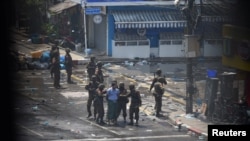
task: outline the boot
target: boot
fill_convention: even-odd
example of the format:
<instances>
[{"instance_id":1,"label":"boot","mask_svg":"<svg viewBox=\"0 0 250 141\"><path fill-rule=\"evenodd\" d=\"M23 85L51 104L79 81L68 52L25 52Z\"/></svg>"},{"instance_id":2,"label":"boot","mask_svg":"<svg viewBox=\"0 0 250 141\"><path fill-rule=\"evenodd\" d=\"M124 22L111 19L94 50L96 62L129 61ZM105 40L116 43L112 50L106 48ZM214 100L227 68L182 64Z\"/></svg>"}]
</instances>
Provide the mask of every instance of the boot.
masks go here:
<instances>
[{"instance_id":1,"label":"boot","mask_svg":"<svg viewBox=\"0 0 250 141\"><path fill-rule=\"evenodd\" d=\"M135 126L138 126L138 120L136 120Z\"/></svg>"},{"instance_id":2,"label":"boot","mask_svg":"<svg viewBox=\"0 0 250 141\"><path fill-rule=\"evenodd\" d=\"M130 121L131 122L127 124L129 125L134 125L133 120L132 118Z\"/></svg>"},{"instance_id":3,"label":"boot","mask_svg":"<svg viewBox=\"0 0 250 141\"><path fill-rule=\"evenodd\" d=\"M124 117L124 123L126 123L126 117Z\"/></svg>"},{"instance_id":4,"label":"boot","mask_svg":"<svg viewBox=\"0 0 250 141\"><path fill-rule=\"evenodd\" d=\"M92 116L92 114L90 112L87 117L88 118Z\"/></svg>"},{"instance_id":5,"label":"boot","mask_svg":"<svg viewBox=\"0 0 250 141\"><path fill-rule=\"evenodd\" d=\"M100 122L98 117L94 119L98 125Z\"/></svg>"},{"instance_id":6,"label":"boot","mask_svg":"<svg viewBox=\"0 0 250 141\"><path fill-rule=\"evenodd\" d=\"M114 119L113 123L116 127L118 125L117 120L118 119Z\"/></svg>"},{"instance_id":7,"label":"boot","mask_svg":"<svg viewBox=\"0 0 250 141\"><path fill-rule=\"evenodd\" d=\"M100 124L102 125L106 124L103 120L103 118L100 119Z\"/></svg>"}]
</instances>

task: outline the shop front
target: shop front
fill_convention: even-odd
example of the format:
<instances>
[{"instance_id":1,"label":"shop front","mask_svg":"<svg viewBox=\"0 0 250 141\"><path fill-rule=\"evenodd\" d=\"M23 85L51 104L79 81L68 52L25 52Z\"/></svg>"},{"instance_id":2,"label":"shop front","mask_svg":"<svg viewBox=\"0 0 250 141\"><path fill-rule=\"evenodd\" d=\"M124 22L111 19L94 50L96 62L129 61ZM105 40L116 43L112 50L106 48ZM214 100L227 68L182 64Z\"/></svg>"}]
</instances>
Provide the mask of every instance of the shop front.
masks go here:
<instances>
[{"instance_id":1,"label":"shop front","mask_svg":"<svg viewBox=\"0 0 250 141\"><path fill-rule=\"evenodd\" d=\"M110 42L108 45L108 55L117 58L133 58L138 57L138 58L161 57L183 57L183 31L186 26L186 22L183 17L179 10L175 9L174 6L167 6L163 8L152 6L124 6L120 7L108 7L108 34Z\"/></svg>"}]
</instances>

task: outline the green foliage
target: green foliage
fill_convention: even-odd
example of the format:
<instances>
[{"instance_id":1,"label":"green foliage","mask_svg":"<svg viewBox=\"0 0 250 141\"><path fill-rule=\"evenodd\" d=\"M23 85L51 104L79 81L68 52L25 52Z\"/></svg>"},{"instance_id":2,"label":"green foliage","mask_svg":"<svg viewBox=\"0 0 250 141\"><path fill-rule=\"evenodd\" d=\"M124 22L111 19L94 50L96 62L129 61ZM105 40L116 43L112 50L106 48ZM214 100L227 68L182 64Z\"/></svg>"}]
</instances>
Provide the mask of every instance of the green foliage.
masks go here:
<instances>
[{"instance_id":1,"label":"green foliage","mask_svg":"<svg viewBox=\"0 0 250 141\"><path fill-rule=\"evenodd\" d=\"M48 23L46 23L42 25L42 29L45 34L48 35L57 34L57 30L55 26L55 25Z\"/></svg>"}]
</instances>

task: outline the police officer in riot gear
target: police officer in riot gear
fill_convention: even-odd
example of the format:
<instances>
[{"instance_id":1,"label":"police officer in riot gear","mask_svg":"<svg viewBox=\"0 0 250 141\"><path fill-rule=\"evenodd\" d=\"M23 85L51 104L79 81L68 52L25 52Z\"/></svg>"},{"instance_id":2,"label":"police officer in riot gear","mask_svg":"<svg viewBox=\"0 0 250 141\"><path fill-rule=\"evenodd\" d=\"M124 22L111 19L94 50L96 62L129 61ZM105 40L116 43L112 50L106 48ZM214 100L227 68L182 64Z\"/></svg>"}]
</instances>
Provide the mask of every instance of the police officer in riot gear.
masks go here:
<instances>
[{"instance_id":1,"label":"police officer in riot gear","mask_svg":"<svg viewBox=\"0 0 250 141\"><path fill-rule=\"evenodd\" d=\"M104 82L104 78L102 68L102 64L103 66L102 62L98 61L97 63L97 67L95 73L97 80L99 83L103 83Z\"/></svg>"},{"instance_id":2,"label":"police officer in riot gear","mask_svg":"<svg viewBox=\"0 0 250 141\"><path fill-rule=\"evenodd\" d=\"M96 77L97 76L93 75L91 80L88 85L85 86L85 89L89 91L88 92L89 96L88 94L87 109L88 114L87 118L88 118L92 116L91 107L92 104L96 95L96 89L98 88L99 84L100 83L96 81ZM97 108L96 110L94 106L94 118L96 118L97 110Z\"/></svg>"},{"instance_id":3,"label":"police officer in riot gear","mask_svg":"<svg viewBox=\"0 0 250 141\"><path fill-rule=\"evenodd\" d=\"M162 97L164 93L164 85L168 84L167 83L166 79L162 76L162 72L161 69L157 69L157 71L155 73L156 75L151 84L149 91L150 91L154 88L153 96L155 97L155 104L156 116L159 117L160 115L160 113L159 112L163 110L161 110L162 104Z\"/></svg>"},{"instance_id":4,"label":"police officer in riot gear","mask_svg":"<svg viewBox=\"0 0 250 141\"><path fill-rule=\"evenodd\" d=\"M129 109L129 113L130 123L127 125L134 125L134 118L136 121L135 125L138 126L139 116L139 107L140 107L142 103L141 99L140 92L135 89L135 85L134 84L130 84L129 87L130 93L129 91L128 97L131 97L131 101Z\"/></svg>"},{"instance_id":5,"label":"police officer in riot gear","mask_svg":"<svg viewBox=\"0 0 250 141\"><path fill-rule=\"evenodd\" d=\"M87 64L86 69L87 67L87 71L89 78L90 80L92 76L93 75L95 74L96 67L96 64L95 57L92 56L90 59L90 62Z\"/></svg>"},{"instance_id":6,"label":"police officer in riot gear","mask_svg":"<svg viewBox=\"0 0 250 141\"><path fill-rule=\"evenodd\" d=\"M97 89L96 90L96 95L94 101L94 106L97 112L97 116L96 121L97 123L102 125L105 124L106 124L103 120L105 112L104 111L103 98L106 97L106 92L107 92L105 88L105 85L101 83L100 83Z\"/></svg>"},{"instance_id":7,"label":"police officer in riot gear","mask_svg":"<svg viewBox=\"0 0 250 141\"><path fill-rule=\"evenodd\" d=\"M66 48L65 51L66 52L65 57L65 63L64 61L65 68L67 75L67 82L70 84L74 84L74 83L71 79L73 65L73 61L70 53L70 49L68 48Z\"/></svg>"},{"instance_id":8,"label":"police officer in riot gear","mask_svg":"<svg viewBox=\"0 0 250 141\"><path fill-rule=\"evenodd\" d=\"M162 105L162 97L164 93L164 89L161 83L160 82L156 82L154 85L154 90L153 95L155 98L155 103L156 117L160 117L160 113Z\"/></svg>"}]
</instances>

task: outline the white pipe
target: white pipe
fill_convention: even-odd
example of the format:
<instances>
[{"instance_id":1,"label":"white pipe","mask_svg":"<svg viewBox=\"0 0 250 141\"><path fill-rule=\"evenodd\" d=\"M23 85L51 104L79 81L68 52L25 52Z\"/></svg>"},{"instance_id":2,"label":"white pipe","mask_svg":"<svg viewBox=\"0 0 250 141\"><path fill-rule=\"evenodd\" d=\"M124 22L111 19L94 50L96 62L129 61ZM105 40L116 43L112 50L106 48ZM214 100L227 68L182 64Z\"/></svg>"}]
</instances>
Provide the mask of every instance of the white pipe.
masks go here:
<instances>
[{"instance_id":1,"label":"white pipe","mask_svg":"<svg viewBox=\"0 0 250 141\"><path fill-rule=\"evenodd\" d=\"M83 0L80 2L83 4L84 10L84 35L85 43L85 47L84 45L85 49L84 50L86 54L84 55L88 55L86 49L87 51L87 34L86 21L86 10L85 12L86 8L86 4L87 3L83 2Z\"/></svg>"}]
</instances>

